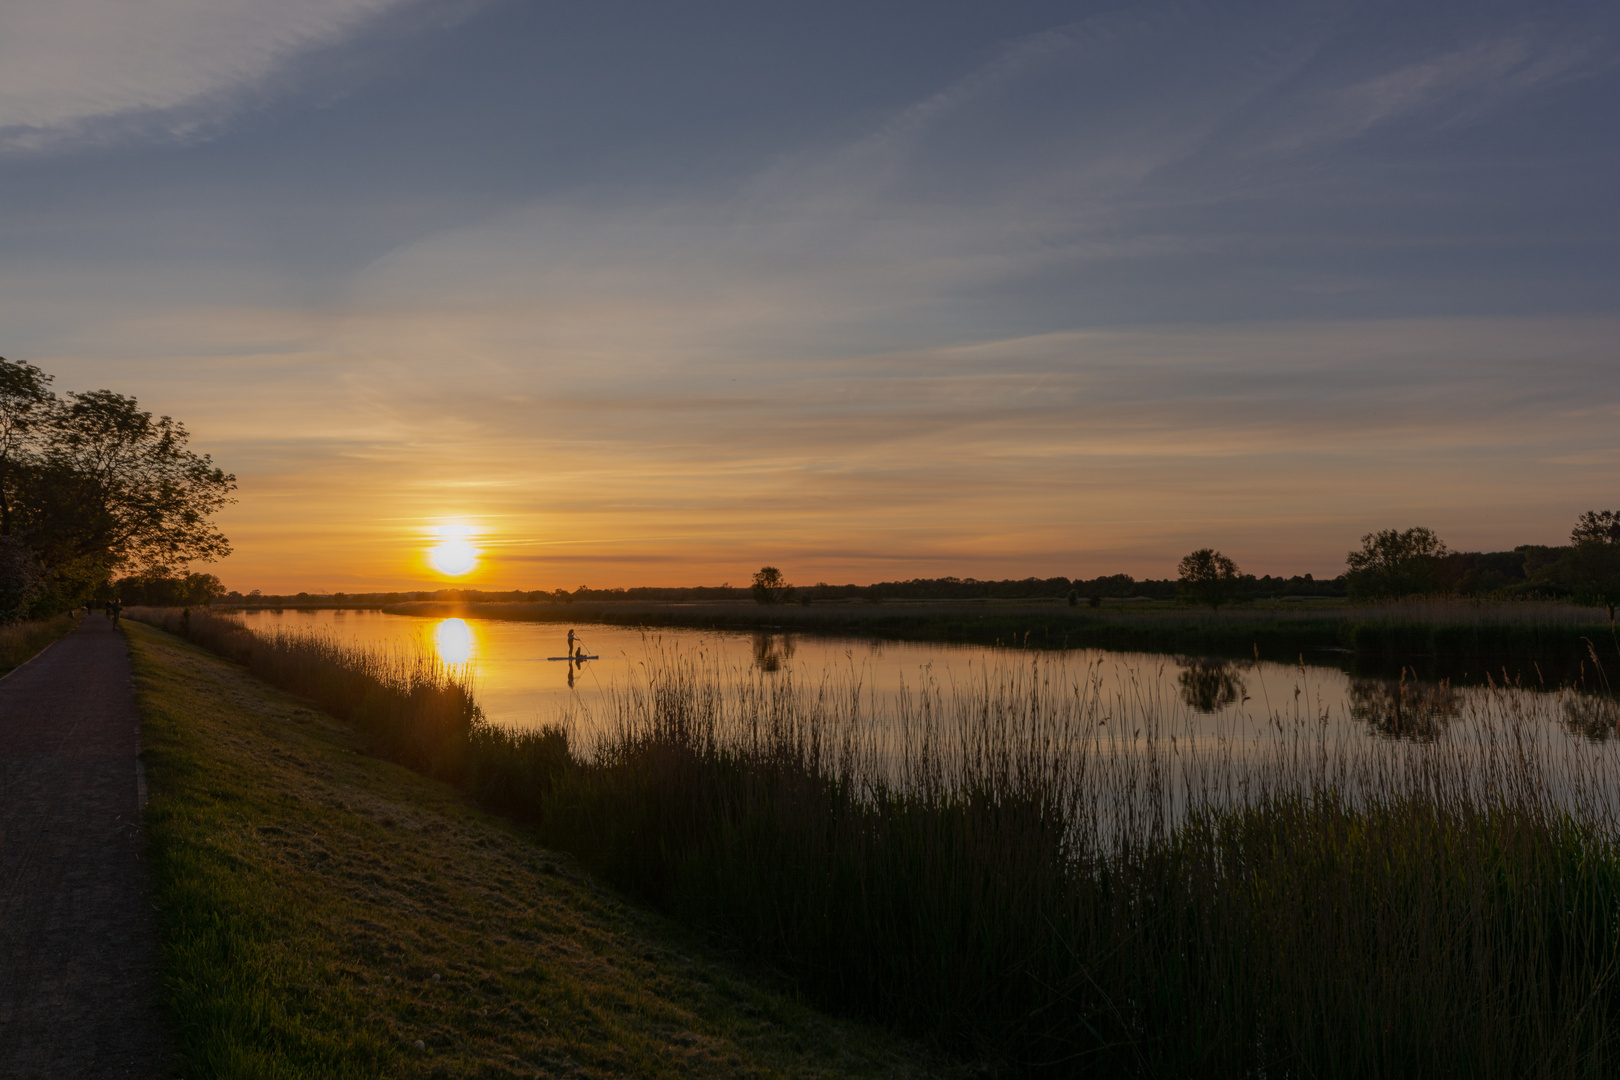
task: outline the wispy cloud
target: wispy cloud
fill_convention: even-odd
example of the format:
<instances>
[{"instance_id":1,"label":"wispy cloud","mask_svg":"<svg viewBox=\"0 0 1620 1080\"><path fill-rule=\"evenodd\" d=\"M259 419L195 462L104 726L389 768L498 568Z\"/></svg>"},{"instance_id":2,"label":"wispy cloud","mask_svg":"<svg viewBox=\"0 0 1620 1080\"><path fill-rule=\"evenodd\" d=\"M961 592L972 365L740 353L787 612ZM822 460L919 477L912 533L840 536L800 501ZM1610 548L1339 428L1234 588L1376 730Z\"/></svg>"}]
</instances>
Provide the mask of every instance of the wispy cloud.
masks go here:
<instances>
[{"instance_id":1,"label":"wispy cloud","mask_svg":"<svg viewBox=\"0 0 1620 1080\"><path fill-rule=\"evenodd\" d=\"M1437 128L1480 120L1526 94L1554 83L1596 75L1619 64L1610 43L1561 28L1553 29L1531 24L1455 47L1441 48L1371 73L1352 72L1320 85L1307 87L1290 107L1293 117L1271 131L1264 144L1274 150L1290 152L1332 145L1359 138L1377 129L1405 122ZM1267 120L1278 121L1275 110Z\"/></svg>"},{"instance_id":2,"label":"wispy cloud","mask_svg":"<svg viewBox=\"0 0 1620 1080\"><path fill-rule=\"evenodd\" d=\"M1524 124L1488 130L1497 109L1545 107L1564 83L1605 70L1603 35L1456 17L1451 35L1402 35L1297 9L1162 5L962 50L904 91L731 159L724 170L667 181L665 140L624 148L633 182L582 175L484 205L417 164L440 149L377 94L355 123L393 122L402 179L398 216L413 220L305 291L284 286L319 257L259 258L314 206L339 230L375 193L323 184L350 162L317 156L310 190L267 208L263 186L205 212L154 197L123 244L111 257L94 199L62 213L89 254L8 261L0 285L8 351L59 372L64 388L110 385L183 418L245 485L225 524L239 545L227 579L246 588L401 582L412 572L381 557L438 514L478 519L509 585L736 579L762 561L833 581L900 573L1164 573L1186 549L1215 543L1256 569L1333 572L1353 538L1373 527L1431 524L1459 548L1556 538L1614 461L1613 290L1584 307L1565 298L1613 282L1603 197L1560 200L1562 178L1539 142L1518 156L1513 178L1477 164L1512 157ZM14 149L105 137L194 138L309 56L404 11L414 0L220 7L250 29L210 52L202 3L168 0L170 38L136 41L127 61L100 44L37 85L0 63L0 114ZM568 139L536 136L503 79L478 79L466 125L499 146L491 172L543 169L504 151L524 138L566 156ZM600 133L589 107L558 97L525 108L585 108L572 132ZM1581 251L1558 250L1551 222L1583 228ZM333 122L320 153L349 152Z\"/></svg>"},{"instance_id":3,"label":"wispy cloud","mask_svg":"<svg viewBox=\"0 0 1620 1080\"><path fill-rule=\"evenodd\" d=\"M1361 132L1377 124L1421 113L1439 113L1444 120L1477 115L1500 102L1531 89L1548 80L1565 77L1589 65L1596 52L1591 43L1539 41L1528 31L1432 56L1351 86L1341 96L1344 109L1342 121L1346 131Z\"/></svg>"},{"instance_id":4,"label":"wispy cloud","mask_svg":"<svg viewBox=\"0 0 1620 1080\"><path fill-rule=\"evenodd\" d=\"M216 133L233 114L297 60L349 38L387 13L426 6L425 0L10 0L0 8L0 152L25 153L143 139L186 142Z\"/></svg>"},{"instance_id":5,"label":"wispy cloud","mask_svg":"<svg viewBox=\"0 0 1620 1080\"><path fill-rule=\"evenodd\" d=\"M616 354L581 358L560 326L568 306L500 314L416 302L354 308L341 325L257 323L267 341L305 340L298 355L232 356L229 375L207 356L165 364L168 383L142 378L143 401L191 420L200 442L241 475L250 498L227 515L240 552L229 569L234 583L342 586L331 567L366 564L379 583L410 572L366 555L395 549L432 514L466 515L487 525L497 579L527 586L721 579L759 562L791 561L796 575L834 580L881 573L882 559L831 556L832 552L902 552L939 573L1163 572L1184 549L1215 542L1249 565L1330 573L1356 535L1382 525L1431 524L1460 547L1538 540L1537 515L1562 522L1608 465L1614 380L1607 363L1613 321L1419 321L1064 333L948 347L739 367L747 348L671 358L660 351L671 325L647 319L635 298L578 317L617 327ZM199 311L168 331L224 338ZM551 558L557 538L609 558ZM65 375L77 365L41 359Z\"/></svg>"}]
</instances>

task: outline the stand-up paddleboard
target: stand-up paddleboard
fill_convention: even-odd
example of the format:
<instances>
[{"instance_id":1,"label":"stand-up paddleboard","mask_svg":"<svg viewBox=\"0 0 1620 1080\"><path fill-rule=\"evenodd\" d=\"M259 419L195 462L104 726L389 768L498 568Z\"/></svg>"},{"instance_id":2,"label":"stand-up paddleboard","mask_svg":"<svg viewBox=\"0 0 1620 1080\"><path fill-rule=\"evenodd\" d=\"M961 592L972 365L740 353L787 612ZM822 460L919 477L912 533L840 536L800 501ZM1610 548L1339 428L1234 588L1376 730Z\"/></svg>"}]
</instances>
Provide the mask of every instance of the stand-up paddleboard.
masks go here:
<instances>
[{"instance_id":1,"label":"stand-up paddleboard","mask_svg":"<svg viewBox=\"0 0 1620 1080\"><path fill-rule=\"evenodd\" d=\"M546 658L550 661L579 661L600 659L598 655L582 655L580 656L562 656Z\"/></svg>"}]
</instances>

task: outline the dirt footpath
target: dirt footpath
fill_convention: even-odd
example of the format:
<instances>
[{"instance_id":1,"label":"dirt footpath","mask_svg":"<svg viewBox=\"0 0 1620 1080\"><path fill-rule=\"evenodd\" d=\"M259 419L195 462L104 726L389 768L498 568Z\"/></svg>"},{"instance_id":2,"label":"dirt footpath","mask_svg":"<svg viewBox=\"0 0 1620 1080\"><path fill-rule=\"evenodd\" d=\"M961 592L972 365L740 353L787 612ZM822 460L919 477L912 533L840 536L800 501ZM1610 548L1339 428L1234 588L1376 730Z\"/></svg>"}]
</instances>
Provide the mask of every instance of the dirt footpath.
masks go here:
<instances>
[{"instance_id":1,"label":"dirt footpath","mask_svg":"<svg viewBox=\"0 0 1620 1080\"><path fill-rule=\"evenodd\" d=\"M169 1073L158 1001L157 946L140 830L140 785L137 772L138 720L129 658L123 637L98 613L35 659L0 681L0 1077L162 1077Z\"/></svg>"}]
</instances>

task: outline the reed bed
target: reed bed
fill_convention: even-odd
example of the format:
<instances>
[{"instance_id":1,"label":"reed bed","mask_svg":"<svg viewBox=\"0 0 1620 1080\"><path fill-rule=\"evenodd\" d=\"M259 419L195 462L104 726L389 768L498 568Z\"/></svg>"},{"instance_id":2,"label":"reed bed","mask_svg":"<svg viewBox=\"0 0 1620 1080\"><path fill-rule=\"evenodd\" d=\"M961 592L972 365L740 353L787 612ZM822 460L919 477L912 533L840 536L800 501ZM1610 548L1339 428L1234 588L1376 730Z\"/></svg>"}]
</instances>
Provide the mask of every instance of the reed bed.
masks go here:
<instances>
[{"instance_id":1,"label":"reed bed","mask_svg":"<svg viewBox=\"0 0 1620 1080\"><path fill-rule=\"evenodd\" d=\"M1012 1073L1063 1076L1600 1076L1619 1067L1620 857L1610 746L1569 734L1560 699L1502 692L1473 696L1463 719L1424 743L1348 736L1303 698L1247 728L1195 733L1175 704L1134 689L1106 697L1090 673L1039 657L957 686L921 685L884 710L851 678L808 685L789 677L722 671L680 654L651 654L636 684L619 688L590 743L572 741L568 724L525 733L485 725L464 683L323 641L256 637L228 620L196 617L184 628L195 641L234 648L257 673L323 703L341 700L384 747L464 785L477 800L533 823L543 841L574 852L625 890L771 966L823 1007L921 1033ZM462 703L437 727L408 711L420 684L422 699Z\"/></svg>"},{"instance_id":2,"label":"reed bed","mask_svg":"<svg viewBox=\"0 0 1620 1080\"><path fill-rule=\"evenodd\" d=\"M126 610L125 616L157 626L238 663L263 680L308 699L367 734L376 752L424 773L457 783L465 779L468 747L482 718L469 681L442 663L428 650L401 651L357 649L324 634L254 633L235 620L184 609L135 607Z\"/></svg>"},{"instance_id":3,"label":"reed bed","mask_svg":"<svg viewBox=\"0 0 1620 1080\"><path fill-rule=\"evenodd\" d=\"M1415 599L1389 602L1346 610L1347 628L1341 635L1342 643L1359 654L1392 657L1415 654L1484 658L1515 658L1522 662L1540 661L1566 667L1573 662L1577 667L1596 650L1612 658L1620 647L1615 626L1604 609L1557 602L1501 602L1461 599Z\"/></svg>"},{"instance_id":4,"label":"reed bed","mask_svg":"<svg viewBox=\"0 0 1620 1080\"><path fill-rule=\"evenodd\" d=\"M78 624L73 614L63 614L47 620L20 621L0 626L0 674L8 672L26 662L47 646L74 628Z\"/></svg>"}]
</instances>

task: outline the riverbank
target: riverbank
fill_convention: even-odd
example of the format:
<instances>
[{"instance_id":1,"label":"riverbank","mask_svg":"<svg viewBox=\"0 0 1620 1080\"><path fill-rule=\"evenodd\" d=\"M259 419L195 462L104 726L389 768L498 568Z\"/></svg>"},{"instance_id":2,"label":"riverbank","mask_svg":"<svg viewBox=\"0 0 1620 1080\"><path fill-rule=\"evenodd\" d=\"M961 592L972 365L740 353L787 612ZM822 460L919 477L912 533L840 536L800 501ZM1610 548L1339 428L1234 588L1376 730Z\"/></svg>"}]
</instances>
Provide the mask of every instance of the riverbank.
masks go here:
<instances>
[{"instance_id":1,"label":"riverbank","mask_svg":"<svg viewBox=\"0 0 1620 1080\"><path fill-rule=\"evenodd\" d=\"M929 707L869 717L857 696L844 701L790 681L730 677L688 657L649 663L643 684L615 700L610 736L590 746L572 746L567 729L513 730L487 725L455 673L425 659L356 649L322 636L256 635L233 620L171 617L165 623L353 719L361 747L451 779L480 804L511 815L624 890L788 979L810 1001L1034 1074L1088 1076L1400 1075L1435 1072L1490 1076L1611 1075L1616 1060L1617 870L1613 766L1605 741L1570 742L1556 698L1495 692L1475 703L1461 738L1368 741L1351 753L1304 711L1275 714L1252 749L1233 754L1183 738L1151 697L1102 700L1096 685L1053 682L1036 662L959 688Z\"/></svg>"},{"instance_id":2,"label":"riverbank","mask_svg":"<svg viewBox=\"0 0 1620 1080\"><path fill-rule=\"evenodd\" d=\"M523 621L806 633L1048 649L1079 647L1292 661L1302 658L1351 668L1357 674L1398 676L1404 667L1425 677L1478 682L1486 672L1499 679L1505 666L1511 678L1564 682L1591 676L1593 652L1611 673L1620 670L1620 646L1604 610L1565 603L1456 600L1424 600L1354 605L1330 598L1290 602L1265 602L1213 612L1160 601L1110 602L1096 609L1057 601L972 601L758 605L751 603L682 604L621 602L527 603L463 603L428 601L385 606L384 612L427 618L456 617Z\"/></svg>"},{"instance_id":3,"label":"riverbank","mask_svg":"<svg viewBox=\"0 0 1620 1080\"><path fill-rule=\"evenodd\" d=\"M948 1075L951 1070L911 1045L797 1005L596 882L570 857L542 848L520 829L476 809L454 788L363 753L367 742L354 728L262 683L235 665L147 626L126 624L136 670L150 802L146 817L166 971L165 986L184 1076L740 1076Z\"/></svg>"}]
</instances>

